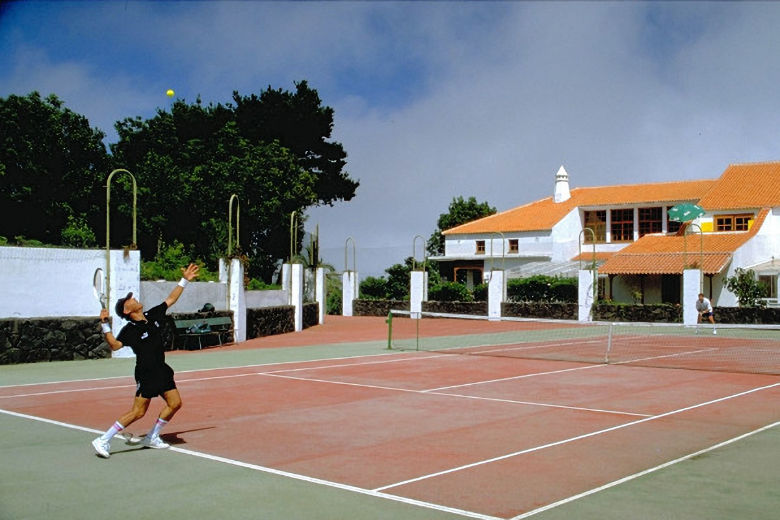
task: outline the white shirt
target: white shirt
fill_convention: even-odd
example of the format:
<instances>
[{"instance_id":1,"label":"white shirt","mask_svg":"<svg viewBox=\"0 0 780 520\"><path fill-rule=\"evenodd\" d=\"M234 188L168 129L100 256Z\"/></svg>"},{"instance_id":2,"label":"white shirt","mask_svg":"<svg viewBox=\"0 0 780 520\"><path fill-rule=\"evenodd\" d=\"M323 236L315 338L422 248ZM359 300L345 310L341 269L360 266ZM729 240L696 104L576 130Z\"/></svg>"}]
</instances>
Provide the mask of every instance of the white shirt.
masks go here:
<instances>
[{"instance_id":1,"label":"white shirt","mask_svg":"<svg viewBox=\"0 0 780 520\"><path fill-rule=\"evenodd\" d=\"M710 302L706 297L700 300L698 298L696 302L696 307L697 311L702 312L712 312L713 310Z\"/></svg>"}]
</instances>

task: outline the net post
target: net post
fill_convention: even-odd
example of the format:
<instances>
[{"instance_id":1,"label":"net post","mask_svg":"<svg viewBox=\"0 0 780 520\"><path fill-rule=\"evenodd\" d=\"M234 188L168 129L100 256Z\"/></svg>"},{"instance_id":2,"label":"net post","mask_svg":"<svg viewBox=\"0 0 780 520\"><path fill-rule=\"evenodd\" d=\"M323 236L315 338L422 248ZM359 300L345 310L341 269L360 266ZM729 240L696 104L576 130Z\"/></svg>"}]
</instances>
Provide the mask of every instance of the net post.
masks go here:
<instances>
[{"instance_id":1,"label":"net post","mask_svg":"<svg viewBox=\"0 0 780 520\"><path fill-rule=\"evenodd\" d=\"M612 345L613 329L614 323L610 322L609 324L608 333L607 346L605 354L605 358L604 363L609 365L609 358Z\"/></svg>"},{"instance_id":2,"label":"net post","mask_svg":"<svg viewBox=\"0 0 780 520\"><path fill-rule=\"evenodd\" d=\"M390 350L392 349L392 310L390 310L387 317L386 322L388 325L388 332L387 349Z\"/></svg>"}]
</instances>

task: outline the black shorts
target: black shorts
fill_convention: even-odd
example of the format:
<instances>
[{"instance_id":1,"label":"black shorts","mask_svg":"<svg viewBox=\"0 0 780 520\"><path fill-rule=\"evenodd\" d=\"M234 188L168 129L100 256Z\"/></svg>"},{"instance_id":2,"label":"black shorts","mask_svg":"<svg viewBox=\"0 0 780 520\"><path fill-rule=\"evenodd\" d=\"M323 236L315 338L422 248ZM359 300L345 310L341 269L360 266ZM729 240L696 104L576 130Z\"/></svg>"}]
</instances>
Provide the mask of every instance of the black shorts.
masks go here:
<instances>
[{"instance_id":1,"label":"black shorts","mask_svg":"<svg viewBox=\"0 0 780 520\"><path fill-rule=\"evenodd\" d=\"M157 396L163 396L165 392L176 389L176 385L173 377L163 376L162 377L150 378L145 378L135 381L137 382L136 397L142 397L147 399L151 399Z\"/></svg>"},{"instance_id":2,"label":"black shorts","mask_svg":"<svg viewBox=\"0 0 780 520\"><path fill-rule=\"evenodd\" d=\"M713 314L712 312L704 312L700 315L704 318L708 318L714 315Z\"/></svg>"}]
</instances>

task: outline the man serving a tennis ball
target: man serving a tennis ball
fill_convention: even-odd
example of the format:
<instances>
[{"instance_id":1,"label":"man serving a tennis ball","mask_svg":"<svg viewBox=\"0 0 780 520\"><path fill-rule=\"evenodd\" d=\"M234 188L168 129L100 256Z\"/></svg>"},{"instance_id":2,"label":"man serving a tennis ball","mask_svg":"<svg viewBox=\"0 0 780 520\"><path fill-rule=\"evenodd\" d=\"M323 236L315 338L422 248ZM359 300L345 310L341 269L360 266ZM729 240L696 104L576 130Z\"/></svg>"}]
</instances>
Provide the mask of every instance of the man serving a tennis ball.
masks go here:
<instances>
[{"instance_id":1,"label":"man serving a tennis ball","mask_svg":"<svg viewBox=\"0 0 780 520\"><path fill-rule=\"evenodd\" d=\"M161 430L182 406L182 401L174 380L174 371L165 362L165 350L162 339L162 330L167 309L177 301L188 283L198 276L199 267L191 263L186 269L182 268L182 277L179 283L162 303L144 312L142 304L130 293L117 301L115 309L117 315L129 321L115 338L108 322L109 314L106 308L101 311L100 318L106 341L113 351L126 345L130 346L136 355L135 378L137 385L132 408L120 417L116 421L104 434L91 442L98 456L105 458L110 457L110 440L118 433L144 416L148 409L151 399L159 395L164 399L166 405L160 413L152 429L142 438L132 438L127 441L132 444L139 443L147 447L161 449L170 447L158 436Z\"/></svg>"}]
</instances>

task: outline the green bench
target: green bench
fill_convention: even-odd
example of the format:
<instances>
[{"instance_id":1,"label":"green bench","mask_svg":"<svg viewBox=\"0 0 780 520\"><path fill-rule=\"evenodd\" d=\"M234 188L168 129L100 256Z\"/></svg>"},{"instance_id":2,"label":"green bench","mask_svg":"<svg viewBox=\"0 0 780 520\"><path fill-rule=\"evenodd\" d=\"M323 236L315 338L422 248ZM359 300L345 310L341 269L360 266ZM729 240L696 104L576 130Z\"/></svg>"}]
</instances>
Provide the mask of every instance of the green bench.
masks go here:
<instances>
[{"instance_id":1,"label":"green bench","mask_svg":"<svg viewBox=\"0 0 780 520\"><path fill-rule=\"evenodd\" d=\"M199 350L203 348L203 339L210 337L215 337L220 346L224 343L225 338L233 339L233 323L230 317L223 316L219 317L174 320L174 325L175 329L171 346L172 350L177 348L177 338L184 338L183 344L184 348L188 348L189 338L197 338Z\"/></svg>"}]
</instances>

